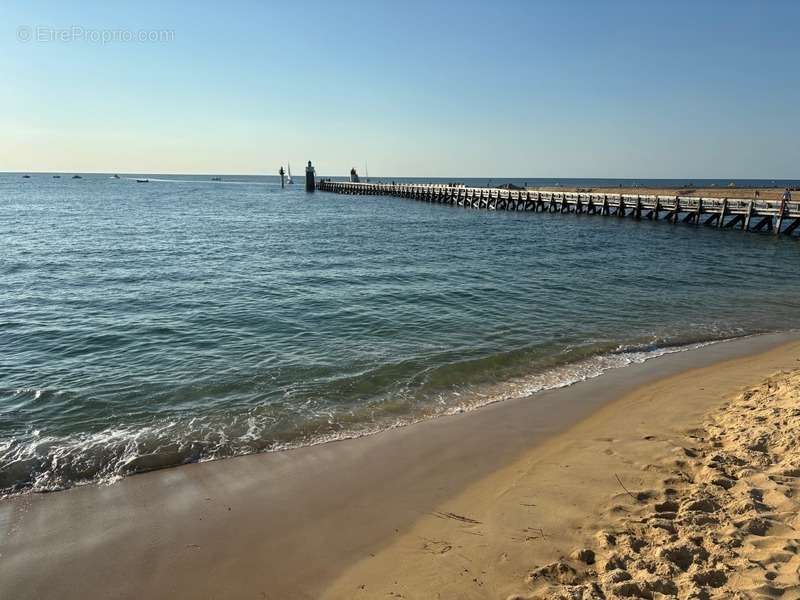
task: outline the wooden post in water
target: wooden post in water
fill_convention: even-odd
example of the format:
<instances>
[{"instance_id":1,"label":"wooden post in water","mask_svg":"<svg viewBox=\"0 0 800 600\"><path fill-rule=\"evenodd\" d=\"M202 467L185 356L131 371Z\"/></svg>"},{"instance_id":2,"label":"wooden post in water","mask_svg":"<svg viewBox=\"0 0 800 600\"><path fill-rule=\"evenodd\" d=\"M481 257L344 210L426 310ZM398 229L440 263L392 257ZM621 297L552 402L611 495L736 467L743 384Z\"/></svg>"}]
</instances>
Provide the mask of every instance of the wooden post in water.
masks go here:
<instances>
[{"instance_id":1,"label":"wooden post in water","mask_svg":"<svg viewBox=\"0 0 800 600\"><path fill-rule=\"evenodd\" d=\"M777 217L775 228L775 235L781 235L781 229L785 210L786 206L786 200L782 198Z\"/></svg>"},{"instance_id":2,"label":"wooden post in water","mask_svg":"<svg viewBox=\"0 0 800 600\"><path fill-rule=\"evenodd\" d=\"M672 223L677 225L681 210L680 197L676 195L675 199L674 210L672 217Z\"/></svg>"},{"instance_id":3,"label":"wooden post in water","mask_svg":"<svg viewBox=\"0 0 800 600\"><path fill-rule=\"evenodd\" d=\"M746 216L743 222L742 228L745 232L750 230L750 223L753 213L753 202L751 199L748 203Z\"/></svg>"},{"instance_id":4,"label":"wooden post in water","mask_svg":"<svg viewBox=\"0 0 800 600\"><path fill-rule=\"evenodd\" d=\"M285 178L285 172L282 166L281 166L279 170L280 179L281 181L281 185L282 189L284 188Z\"/></svg>"},{"instance_id":5,"label":"wooden post in water","mask_svg":"<svg viewBox=\"0 0 800 600\"><path fill-rule=\"evenodd\" d=\"M724 228L724 221L727 211L727 205L728 201L727 198L723 198L722 204L717 225L718 228Z\"/></svg>"},{"instance_id":6,"label":"wooden post in water","mask_svg":"<svg viewBox=\"0 0 800 600\"><path fill-rule=\"evenodd\" d=\"M796 218L795 218L793 222L783 230L783 235L791 235L799 226L800 228L800 217Z\"/></svg>"}]
</instances>

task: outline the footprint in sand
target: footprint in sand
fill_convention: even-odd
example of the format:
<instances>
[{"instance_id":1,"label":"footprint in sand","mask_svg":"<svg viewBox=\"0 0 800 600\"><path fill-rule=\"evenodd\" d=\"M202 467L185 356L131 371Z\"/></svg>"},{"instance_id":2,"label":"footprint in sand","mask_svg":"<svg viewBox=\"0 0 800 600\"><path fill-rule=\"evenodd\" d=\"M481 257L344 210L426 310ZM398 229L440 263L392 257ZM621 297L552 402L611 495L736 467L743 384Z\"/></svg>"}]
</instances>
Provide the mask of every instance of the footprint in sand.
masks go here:
<instances>
[{"instance_id":1,"label":"footprint in sand","mask_svg":"<svg viewBox=\"0 0 800 600\"><path fill-rule=\"evenodd\" d=\"M800 489L800 370L779 375L737 397L721 410L708 414L703 427L688 432L683 444L677 443L667 464L661 466L664 472L661 490L621 491L602 513L609 523L606 529L589 538L596 564L590 566L579 557L589 555L576 550L569 558L532 570L527 579L537 598L656 598L705 599L777 597L800 600L800 536L800 512L795 498Z\"/></svg>"}]
</instances>

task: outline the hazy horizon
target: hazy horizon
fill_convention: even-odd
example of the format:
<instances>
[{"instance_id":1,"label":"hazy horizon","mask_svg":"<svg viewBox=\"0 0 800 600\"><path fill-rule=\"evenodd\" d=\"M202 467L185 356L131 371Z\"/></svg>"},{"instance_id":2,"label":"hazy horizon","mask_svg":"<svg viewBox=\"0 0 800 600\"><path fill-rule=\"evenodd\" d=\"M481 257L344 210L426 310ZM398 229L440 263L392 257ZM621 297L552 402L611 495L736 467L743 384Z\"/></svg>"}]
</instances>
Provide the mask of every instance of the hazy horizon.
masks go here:
<instances>
[{"instance_id":1,"label":"hazy horizon","mask_svg":"<svg viewBox=\"0 0 800 600\"><path fill-rule=\"evenodd\" d=\"M532 181L542 180L587 181L611 181L630 180L635 182L644 181L701 181L724 182L743 181L774 182L800 182L800 177L650 177L646 176L628 177L615 177L611 176L595 177L576 177L567 175L555 176L543 176L521 175L510 176L470 175L436 175L424 176L416 175L374 174L370 173L369 179L385 179L389 178L404 179L482 180L523 180L528 179ZM265 173L207 172L196 172L132 171L128 170L112 171L46 171L23 170L19 171L0 171L0 175L100 175L145 175L184 176L269 177L279 178L277 173ZM317 177L349 177L349 171L340 173L315 173ZM293 173L294 177L299 180L304 174L304 167L302 172ZM363 172L356 166L357 170L363 177Z\"/></svg>"}]
</instances>

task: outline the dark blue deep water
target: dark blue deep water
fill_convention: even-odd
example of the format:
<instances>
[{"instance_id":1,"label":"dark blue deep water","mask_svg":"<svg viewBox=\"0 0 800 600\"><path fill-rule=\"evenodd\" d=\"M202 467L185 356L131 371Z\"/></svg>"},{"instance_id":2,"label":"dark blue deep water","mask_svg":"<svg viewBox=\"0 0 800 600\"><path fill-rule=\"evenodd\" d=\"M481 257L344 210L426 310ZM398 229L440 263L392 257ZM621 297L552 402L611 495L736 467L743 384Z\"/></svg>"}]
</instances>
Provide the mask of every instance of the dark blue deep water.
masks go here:
<instances>
[{"instance_id":1,"label":"dark blue deep water","mask_svg":"<svg viewBox=\"0 0 800 600\"><path fill-rule=\"evenodd\" d=\"M150 176L150 183L91 174L75 181L68 176L2 174L0 186L0 491L48 490L186 462L289 447L373 431L569 383L688 345L759 332L800 327L800 243L795 239L656 223L570 215L475 211L380 197L351 197L280 189L274 178L238 177L219 182L196 176Z\"/></svg>"}]
</instances>

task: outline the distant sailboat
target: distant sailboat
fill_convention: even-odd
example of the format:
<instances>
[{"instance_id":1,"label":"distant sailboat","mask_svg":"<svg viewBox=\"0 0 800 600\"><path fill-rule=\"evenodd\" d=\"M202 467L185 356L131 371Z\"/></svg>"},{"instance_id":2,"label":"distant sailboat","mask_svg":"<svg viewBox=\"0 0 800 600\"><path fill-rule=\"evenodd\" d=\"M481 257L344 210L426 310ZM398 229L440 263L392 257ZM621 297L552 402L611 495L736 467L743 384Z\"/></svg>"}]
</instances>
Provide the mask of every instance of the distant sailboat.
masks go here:
<instances>
[{"instance_id":1,"label":"distant sailboat","mask_svg":"<svg viewBox=\"0 0 800 600\"><path fill-rule=\"evenodd\" d=\"M291 172L291 168L289 163L287 163L287 179L286 183L289 184L294 184Z\"/></svg>"}]
</instances>

